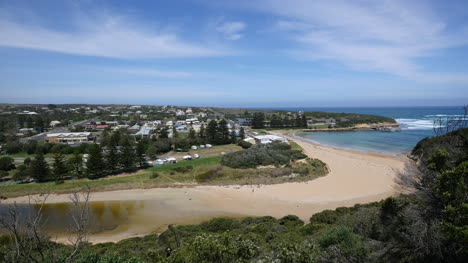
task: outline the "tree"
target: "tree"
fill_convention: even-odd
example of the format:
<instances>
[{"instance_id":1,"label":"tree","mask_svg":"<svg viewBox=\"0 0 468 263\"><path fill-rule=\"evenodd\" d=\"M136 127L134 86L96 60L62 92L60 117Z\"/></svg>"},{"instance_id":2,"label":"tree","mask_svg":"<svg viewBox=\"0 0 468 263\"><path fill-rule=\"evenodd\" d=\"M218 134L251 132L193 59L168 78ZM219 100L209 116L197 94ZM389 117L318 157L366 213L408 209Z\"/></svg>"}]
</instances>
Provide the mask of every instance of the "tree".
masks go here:
<instances>
[{"instance_id":1,"label":"tree","mask_svg":"<svg viewBox=\"0 0 468 263\"><path fill-rule=\"evenodd\" d=\"M83 159L81 155L77 153L75 153L68 161L69 170L73 175L74 176L79 178L83 176Z\"/></svg>"},{"instance_id":2,"label":"tree","mask_svg":"<svg viewBox=\"0 0 468 263\"><path fill-rule=\"evenodd\" d=\"M265 116L264 113L260 112L257 112L256 114L255 112L252 121L252 127L255 129L263 129L264 127Z\"/></svg>"},{"instance_id":3,"label":"tree","mask_svg":"<svg viewBox=\"0 0 468 263\"><path fill-rule=\"evenodd\" d=\"M66 175L68 172L68 170L65 164L64 158L63 154L59 153L54 155L53 170L53 174L56 179L59 179Z\"/></svg>"},{"instance_id":4,"label":"tree","mask_svg":"<svg viewBox=\"0 0 468 263\"><path fill-rule=\"evenodd\" d=\"M239 132L239 136L242 140L245 139L245 131L243 127L241 127Z\"/></svg>"},{"instance_id":5,"label":"tree","mask_svg":"<svg viewBox=\"0 0 468 263\"><path fill-rule=\"evenodd\" d=\"M294 125L296 127L300 127L304 126L302 124L302 117L301 119L300 115L297 114L296 117Z\"/></svg>"},{"instance_id":6,"label":"tree","mask_svg":"<svg viewBox=\"0 0 468 263\"><path fill-rule=\"evenodd\" d=\"M307 128L308 127L307 123L307 119L305 115L305 114L306 113L302 114L302 119L301 126Z\"/></svg>"},{"instance_id":7,"label":"tree","mask_svg":"<svg viewBox=\"0 0 468 263\"><path fill-rule=\"evenodd\" d=\"M200 128L199 134L198 135L202 142L205 142L206 136L206 131L205 126L203 123Z\"/></svg>"},{"instance_id":8,"label":"tree","mask_svg":"<svg viewBox=\"0 0 468 263\"><path fill-rule=\"evenodd\" d=\"M281 118L279 117L275 114L274 114L271 116L270 125L273 128L281 128L282 124Z\"/></svg>"},{"instance_id":9,"label":"tree","mask_svg":"<svg viewBox=\"0 0 468 263\"><path fill-rule=\"evenodd\" d=\"M163 127L160 131L159 134L159 138L168 138L168 131L167 127Z\"/></svg>"},{"instance_id":10,"label":"tree","mask_svg":"<svg viewBox=\"0 0 468 263\"><path fill-rule=\"evenodd\" d=\"M144 157L145 151L145 146L143 142L141 141L137 144L136 153L136 160L138 163L138 167L143 168L147 166L147 165L146 161Z\"/></svg>"},{"instance_id":11,"label":"tree","mask_svg":"<svg viewBox=\"0 0 468 263\"><path fill-rule=\"evenodd\" d=\"M155 159L158 152L158 151L157 147L153 144L150 144L150 145L146 151L146 155L153 159Z\"/></svg>"},{"instance_id":12,"label":"tree","mask_svg":"<svg viewBox=\"0 0 468 263\"><path fill-rule=\"evenodd\" d=\"M218 124L215 120L211 120L208 125L206 132L206 136L209 142L213 144L216 144L218 140Z\"/></svg>"},{"instance_id":13,"label":"tree","mask_svg":"<svg viewBox=\"0 0 468 263\"><path fill-rule=\"evenodd\" d=\"M442 216L442 226L444 230L450 238L457 241L461 244L468 244L468 201L467 197L468 189L468 182L467 178L468 170L468 161L465 161L452 170L446 170L436 177L432 185L432 189L440 203L438 206L442 208L441 214Z\"/></svg>"},{"instance_id":14,"label":"tree","mask_svg":"<svg viewBox=\"0 0 468 263\"><path fill-rule=\"evenodd\" d=\"M224 119L220 121L218 125L218 144L225 144L230 143L230 137L229 130L227 124L227 123Z\"/></svg>"},{"instance_id":15,"label":"tree","mask_svg":"<svg viewBox=\"0 0 468 263\"><path fill-rule=\"evenodd\" d=\"M105 176L106 174L105 164L104 159L102 155L102 151L100 146L96 144L94 144L90 147L89 152L89 156L86 165L86 174L89 179L97 179Z\"/></svg>"},{"instance_id":16,"label":"tree","mask_svg":"<svg viewBox=\"0 0 468 263\"><path fill-rule=\"evenodd\" d=\"M118 171L119 167L119 159L118 152L116 146L111 143L108 147L108 151L105 157L106 169L108 172L108 173L112 174Z\"/></svg>"},{"instance_id":17,"label":"tree","mask_svg":"<svg viewBox=\"0 0 468 263\"><path fill-rule=\"evenodd\" d=\"M133 149L132 145L128 142L126 142L123 146L122 144L122 149L120 155L120 164L122 168L126 171L130 171L134 169L135 169L136 158L134 149Z\"/></svg>"},{"instance_id":18,"label":"tree","mask_svg":"<svg viewBox=\"0 0 468 263\"><path fill-rule=\"evenodd\" d=\"M13 159L9 157L4 157L0 158L0 170L8 171L12 170L16 168Z\"/></svg>"},{"instance_id":19,"label":"tree","mask_svg":"<svg viewBox=\"0 0 468 263\"><path fill-rule=\"evenodd\" d=\"M175 124L172 128L172 138L177 138L178 136L177 130Z\"/></svg>"},{"instance_id":20,"label":"tree","mask_svg":"<svg viewBox=\"0 0 468 263\"><path fill-rule=\"evenodd\" d=\"M191 141L195 141L196 139L196 133L194 129L192 128L190 128L189 132L188 137Z\"/></svg>"},{"instance_id":21,"label":"tree","mask_svg":"<svg viewBox=\"0 0 468 263\"><path fill-rule=\"evenodd\" d=\"M40 182L46 180L49 174L49 167L46 161L45 160L44 155L41 150L36 153L36 154L31 166L31 175L32 177Z\"/></svg>"}]
</instances>

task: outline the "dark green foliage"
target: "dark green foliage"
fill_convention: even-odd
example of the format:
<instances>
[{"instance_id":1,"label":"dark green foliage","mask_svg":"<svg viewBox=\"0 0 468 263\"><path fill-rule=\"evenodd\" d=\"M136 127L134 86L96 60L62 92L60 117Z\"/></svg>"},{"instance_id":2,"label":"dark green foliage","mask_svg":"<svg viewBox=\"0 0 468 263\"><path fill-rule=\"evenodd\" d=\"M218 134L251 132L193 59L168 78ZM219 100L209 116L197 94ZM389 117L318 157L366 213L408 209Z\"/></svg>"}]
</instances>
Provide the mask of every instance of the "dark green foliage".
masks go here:
<instances>
[{"instance_id":1,"label":"dark green foliage","mask_svg":"<svg viewBox=\"0 0 468 263\"><path fill-rule=\"evenodd\" d=\"M198 183L202 183L210 181L214 179L222 176L222 166L217 166L219 167L213 168L205 172L197 174L195 177L195 178Z\"/></svg>"},{"instance_id":2,"label":"dark green foliage","mask_svg":"<svg viewBox=\"0 0 468 263\"><path fill-rule=\"evenodd\" d=\"M44 154L40 151L37 152L34 159L32 162L31 167L31 175L32 177L40 182L45 180L48 178L49 174L49 167L46 161L45 162Z\"/></svg>"},{"instance_id":3,"label":"dark green foliage","mask_svg":"<svg viewBox=\"0 0 468 263\"><path fill-rule=\"evenodd\" d=\"M4 170L0 170L0 178L2 178L7 176L10 174L8 172Z\"/></svg>"},{"instance_id":4,"label":"dark green foliage","mask_svg":"<svg viewBox=\"0 0 468 263\"><path fill-rule=\"evenodd\" d=\"M300 226L304 225L304 222L297 217L298 216L292 215L288 215L282 218L278 221L280 225L291 226Z\"/></svg>"},{"instance_id":5,"label":"dark green foliage","mask_svg":"<svg viewBox=\"0 0 468 263\"><path fill-rule=\"evenodd\" d=\"M16 168L13 159L9 157L1 157L0 160L0 170L7 171L8 171L12 170Z\"/></svg>"},{"instance_id":6,"label":"dark green foliage","mask_svg":"<svg viewBox=\"0 0 468 263\"><path fill-rule=\"evenodd\" d=\"M248 142L243 140L239 140L237 144L238 145L242 147L243 149L247 149L251 147L252 145L252 144Z\"/></svg>"},{"instance_id":7,"label":"dark green foliage","mask_svg":"<svg viewBox=\"0 0 468 263\"><path fill-rule=\"evenodd\" d=\"M264 120L265 122L265 114L262 112L257 112L255 113L254 113L252 121L252 128L257 129L261 129L265 127Z\"/></svg>"},{"instance_id":8,"label":"dark green foliage","mask_svg":"<svg viewBox=\"0 0 468 263\"><path fill-rule=\"evenodd\" d=\"M59 179L63 177L67 176L68 170L66 165L65 162L63 154L57 153L59 154L54 155L53 170L52 168L53 175L55 179Z\"/></svg>"},{"instance_id":9,"label":"dark green foliage","mask_svg":"<svg viewBox=\"0 0 468 263\"><path fill-rule=\"evenodd\" d=\"M100 146L96 144L93 144L90 148L89 156L87 161L86 164L86 176L90 179L97 179L105 176L106 174L106 167Z\"/></svg>"},{"instance_id":10,"label":"dark green foliage","mask_svg":"<svg viewBox=\"0 0 468 263\"><path fill-rule=\"evenodd\" d=\"M80 178L81 176L82 178L84 174L83 161L83 157L79 154L74 154L67 162L68 168L72 176Z\"/></svg>"},{"instance_id":11,"label":"dark green foliage","mask_svg":"<svg viewBox=\"0 0 468 263\"><path fill-rule=\"evenodd\" d=\"M338 257L336 259L340 261L351 262L355 261L358 262L366 259L369 253L369 249L365 247L362 236L360 236L352 232L352 230L348 227L342 226L338 226L333 228L328 232L320 238L318 242L322 249L324 249L334 257Z\"/></svg>"},{"instance_id":12,"label":"dark green foliage","mask_svg":"<svg viewBox=\"0 0 468 263\"><path fill-rule=\"evenodd\" d=\"M205 231L214 233L218 232L231 231L235 229L241 228L241 225L238 220L236 220L228 218L217 218L210 220L199 225Z\"/></svg>"},{"instance_id":13,"label":"dark green foliage","mask_svg":"<svg viewBox=\"0 0 468 263\"><path fill-rule=\"evenodd\" d=\"M150 176L151 179L155 179L159 177L160 175L160 174L156 172L152 172L152 174Z\"/></svg>"},{"instance_id":14,"label":"dark green foliage","mask_svg":"<svg viewBox=\"0 0 468 263\"><path fill-rule=\"evenodd\" d=\"M143 168L147 166L147 165L146 161L144 157L145 151L145 146L144 142L140 141L137 145L136 152L136 161L138 165L139 168Z\"/></svg>"},{"instance_id":15,"label":"dark green foliage","mask_svg":"<svg viewBox=\"0 0 468 263\"><path fill-rule=\"evenodd\" d=\"M222 159L222 164L229 167L234 168L254 168L260 165L285 165L289 163L294 160L306 158L305 154L298 150L292 150L290 145L283 143L275 142L268 144L263 144L255 145L246 150L225 154Z\"/></svg>"}]
</instances>

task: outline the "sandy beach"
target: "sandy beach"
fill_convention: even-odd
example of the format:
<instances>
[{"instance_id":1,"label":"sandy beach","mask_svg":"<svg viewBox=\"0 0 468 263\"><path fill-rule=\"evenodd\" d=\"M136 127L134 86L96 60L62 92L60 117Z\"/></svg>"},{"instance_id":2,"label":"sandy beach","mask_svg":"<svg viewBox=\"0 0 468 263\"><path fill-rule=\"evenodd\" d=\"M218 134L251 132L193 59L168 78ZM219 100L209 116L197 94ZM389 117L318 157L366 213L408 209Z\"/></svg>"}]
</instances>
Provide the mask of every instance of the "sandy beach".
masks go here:
<instances>
[{"instance_id":1,"label":"sandy beach","mask_svg":"<svg viewBox=\"0 0 468 263\"><path fill-rule=\"evenodd\" d=\"M163 202L168 206L173 206L182 211L187 211L187 215L199 213L233 216L261 216L270 215L276 217L280 217L290 214L294 214L307 222L310 216L317 212L342 206L351 206L357 203L366 203L383 199L399 192L398 186L395 182L396 175L404 169L405 161L398 157L389 155L368 153L333 148L319 145L297 138L283 134L280 130L272 133L286 137L299 144L310 158L317 158L328 164L330 171L328 175L309 182L253 186L202 186L174 188L135 189L92 193L91 201L145 201ZM127 237L146 234L161 228L161 225L146 229L130 225L126 226L125 231L111 235L91 237L91 242L115 241ZM48 199L49 203L69 202L68 195L64 195L51 195ZM27 202L28 197L20 197L7 200L7 202ZM170 216L160 224L166 224L171 223Z\"/></svg>"}]
</instances>

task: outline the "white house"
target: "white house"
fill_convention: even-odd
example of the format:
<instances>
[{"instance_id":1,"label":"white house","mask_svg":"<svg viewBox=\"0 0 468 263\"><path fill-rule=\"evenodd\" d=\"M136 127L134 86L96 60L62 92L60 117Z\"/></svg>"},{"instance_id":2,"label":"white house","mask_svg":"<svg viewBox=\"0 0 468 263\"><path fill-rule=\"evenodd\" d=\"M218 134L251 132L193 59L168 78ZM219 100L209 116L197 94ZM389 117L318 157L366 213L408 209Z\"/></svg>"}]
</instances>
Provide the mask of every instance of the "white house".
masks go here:
<instances>
[{"instance_id":1,"label":"white house","mask_svg":"<svg viewBox=\"0 0 468 263\"><path fill-rule=\"evenodd\" d=\"M278 142L288 143L288 141L286 138L275 135L259 135L254 137L256 143L266 144L271 143L274 141L280 141Z\"/></svg>"}]
</instances>

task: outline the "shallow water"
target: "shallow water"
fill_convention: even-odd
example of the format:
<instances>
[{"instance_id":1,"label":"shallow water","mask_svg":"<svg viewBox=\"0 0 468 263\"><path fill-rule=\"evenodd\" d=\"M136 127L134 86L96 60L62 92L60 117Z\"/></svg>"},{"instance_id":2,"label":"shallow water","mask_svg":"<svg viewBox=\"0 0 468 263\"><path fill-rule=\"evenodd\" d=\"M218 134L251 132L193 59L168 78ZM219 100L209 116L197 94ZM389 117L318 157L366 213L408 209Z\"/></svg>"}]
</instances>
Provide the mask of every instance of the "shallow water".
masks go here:
<instances>
[{"instance_id":1,"label":"shallow water","mask_svg":"<svg viewBox=\"0 0 468 263\"><path fill-rule=\"evenodd\" d=\"M298 133L297 135L307 140L321 144L334 147L357 150L367 152L373 152L397 155L397 154L410 152L419 141L427 137L435 136L433 129L435 119L456 118L462 117L463 111L462 107L403 107L399 108L393 107L385 108L312 108L296 109L290 108L286 110L320 111L354 113L379 115L393 118L400 124L401 132L354 131L350 132L318 132Z\"/></svg>"},{"instance_id":2,"label":"shallow water","mask_svg":"<svg viewBox=\"0 0 468 263\"><path fill-rule=\"evenodd\" d=\"M91 241L95 240L100 241L113 240L117 240L128 237L164 231L169 224L179 225L184 224L194 224L202 222L214 217L237 217L236 215L224 212L194 210L189 207L181 209L162 200L145 200L141 201L133 200L128 201L102 201L90 202L90 219L88 227L91 237ZM43 214L43 229L48 235L60 239L68 236L69 230L73 220L72 214L76 211L72 203L52 203L45 204L42 210ZM17 206L23 219L35 214L39 210L39 206L33 205L22 204ZM8 209L8 205L0 205L0 216L4 216Z\"/></svg>"}]
</instances>

